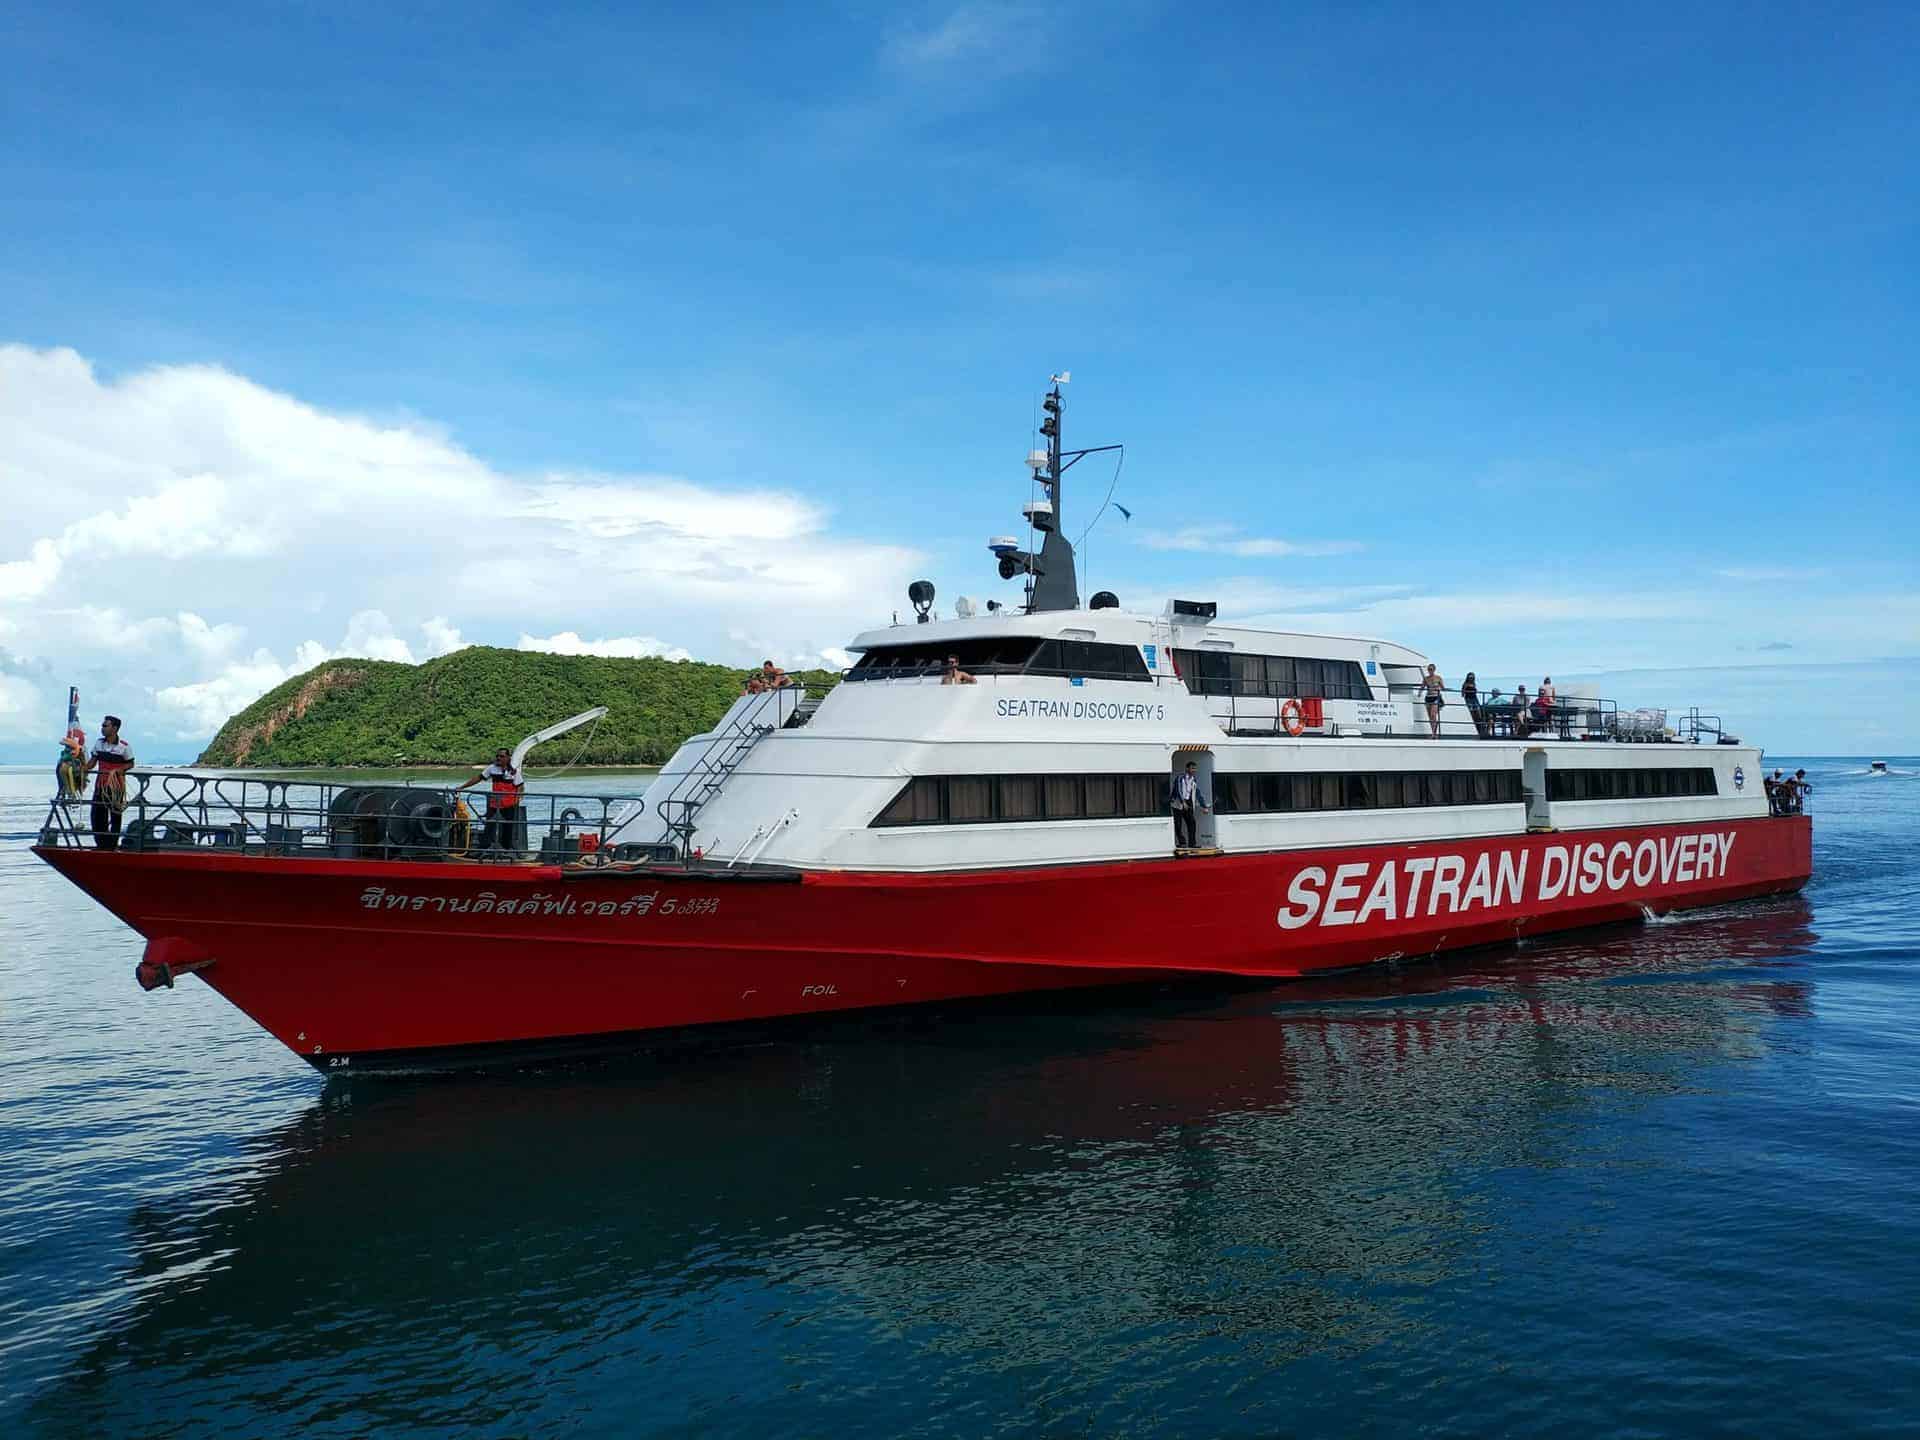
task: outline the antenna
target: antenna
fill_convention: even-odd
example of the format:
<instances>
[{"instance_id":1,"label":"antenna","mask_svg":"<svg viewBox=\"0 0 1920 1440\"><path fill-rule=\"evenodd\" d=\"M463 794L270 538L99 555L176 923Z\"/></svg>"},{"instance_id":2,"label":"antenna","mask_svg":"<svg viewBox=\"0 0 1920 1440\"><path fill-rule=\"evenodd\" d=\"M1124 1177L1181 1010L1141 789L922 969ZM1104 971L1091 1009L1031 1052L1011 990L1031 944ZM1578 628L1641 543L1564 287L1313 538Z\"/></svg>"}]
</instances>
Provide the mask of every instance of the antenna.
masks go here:
<instances>
[{"instance_id":1,"label":"antenna","mask_svg":"<svg viewBox=\"0 0 1920 1440\"><path fill-rule=\"evenodd\" d=\"M1020 550L1012 537L995 537L988 542L1003 580L1026 576L1027 612L1079 609L1080 605L1073 543L1066 538L1063 509L1063 474L1086 455L1122 450L1117 444L1066 451L1062 439L1063 405L1062 386L1070 382L1071 372L1064 370L1049 377L1051 386L1042 403L1043 417L1039 430L1046 447L1030 449L1025 461L1044 494L1024 507L1031 538L1036 532L1044 537L1038 552Z\"/></svg>"}]
</instances>

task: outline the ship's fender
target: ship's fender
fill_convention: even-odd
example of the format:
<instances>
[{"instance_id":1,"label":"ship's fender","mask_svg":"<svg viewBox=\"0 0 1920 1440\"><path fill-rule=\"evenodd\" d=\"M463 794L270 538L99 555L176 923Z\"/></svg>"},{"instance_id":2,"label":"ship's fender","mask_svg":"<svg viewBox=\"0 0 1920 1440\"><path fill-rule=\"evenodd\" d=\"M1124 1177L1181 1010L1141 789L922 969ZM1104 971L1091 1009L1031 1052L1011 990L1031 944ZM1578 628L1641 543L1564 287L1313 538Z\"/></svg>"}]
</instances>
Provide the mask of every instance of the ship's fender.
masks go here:
<instances>
[{"instance_id":1,"label":"ship's fender","mask_svg":"<svg viewBox=\"0 0 1920 1440\"><path fill-rule=\"evenodd\" d=\"M178 936L165 936L148 939L141 962L136 965L135 977L142 990L151 991L163 985L172 989L176 977L204 969L214 963L214 958L195 943Z\"/></svg>"}]
</instances>

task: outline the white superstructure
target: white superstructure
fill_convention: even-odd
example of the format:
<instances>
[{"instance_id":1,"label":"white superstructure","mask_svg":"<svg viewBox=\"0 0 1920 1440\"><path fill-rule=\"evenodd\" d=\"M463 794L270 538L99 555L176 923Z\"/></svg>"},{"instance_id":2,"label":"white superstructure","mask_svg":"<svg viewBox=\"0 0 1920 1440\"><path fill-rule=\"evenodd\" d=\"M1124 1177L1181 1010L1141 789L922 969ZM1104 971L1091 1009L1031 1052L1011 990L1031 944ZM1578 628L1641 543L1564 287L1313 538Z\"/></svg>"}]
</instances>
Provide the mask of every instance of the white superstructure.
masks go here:
<instances>
[{"instance_id":1,"label":"white superstructure","mask_svg":"<svg viewBox=\"0 0 1920 1440\"><path fill-rule=\"evenodd\" d=\"M1766 816L1758 749L1727 742L1716 721L1693 712L1676 732L1659 710L1627 710L1569 686L1546 714L1445 694L1434 739L1421 684L1429 657L1388 640L1261 629L1217 621L1213 605L1172 600L1156 615L1123 611L1103 592L1081 608L1071 548L1060 532L1060 475L1083 453L1060 450L1057 384L1032 463L1048 501L1027 511L1045 543L1036 553L1005 537L990 542L1004 579L1028 576L1025 607L932 621L932 587L917 581L912 597L921 620L864 632L849 644L859 660L824 698L794 688L742 696L712 732L690 739L667 765L618 839L710 861L830 870L924 872L1165 857L1173 843L1167 787L1191 760L1207 801L1196 850L1240 853L1505 835L1531 831ZM948 656L973 683L946 681Z\"/></svg>"}]
</instances>

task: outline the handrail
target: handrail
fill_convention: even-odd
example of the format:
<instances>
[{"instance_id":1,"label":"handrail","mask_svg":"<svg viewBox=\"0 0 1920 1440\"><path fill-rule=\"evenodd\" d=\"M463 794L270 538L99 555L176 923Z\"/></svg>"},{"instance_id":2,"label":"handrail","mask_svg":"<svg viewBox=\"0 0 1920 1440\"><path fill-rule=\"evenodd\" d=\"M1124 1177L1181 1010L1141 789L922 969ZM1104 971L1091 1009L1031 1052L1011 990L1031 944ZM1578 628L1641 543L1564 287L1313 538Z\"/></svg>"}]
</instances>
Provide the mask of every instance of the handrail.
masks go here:
<instances>
[{"instance_id":1,"label":"handrail","mask_svg":"<svg viewBox=\"0 0 1920 1440\"><path fill-rule=\"evenodd\" d=\"M716 793L748 750L767 734L782 728L808 696L804 686L785 686L744 695L745 705L737 701L717 728L704 737L705 746L655 806L669 833L675 836L681 859L691 859L696 813Z\"/></svg>"},{"instance_id":2,"label":"handrail","mask_svg":"<svg viewBox=\"0 0 1920 1440\"><path fill-rule=\"evenodd\" d=\"M1536 695L1527 696L1524 710L1518 706L1518 694L1508 695L1497 689L1477 692L1472 705L1458 689L1442 689L1441 738L1556 740L1602 740L1645 743L1700 743L1703 736L1735 744L1719 717L1694 708L1672 716L1665 707L1629 707L1608 697L1557 694L1553 704L1541 710ZM1342 703L1344 696L1301 694L1242 694L1212 686L1202 691L1189 686L1190 692L1209 703L1210 712L1233 734L1286 734L1278 714L1287 701L1319 699L1328 705ZM1370 695L1363 699L1396 706L1396 720L1408 726L1391 738L1431 737L1423 687L1393 684L1384 703ZM1343 738L1382 732L1358 730L1335 715ZM1224 713L1215 706L1225 701Z\"/></svg>"},{"instance_id":3,"label":"handrail","mask_svg":"<svg viewBox=\"0 0 1920 1440\"><path fill-rule=\"evenodd\" d=\"M484 795L471 807L454 787L372 782L319 782L173 771L126 771L118 848L129 851L202 849L282 857L464 860L475 863L604 863L637 846L615 844L613 836L632 821L640 796L523 791L518 806L496 810ZM43 846L74 849L99 841L87 823L89 801L53 799L39 837ZM540 837L533 851L526 844L530 833Z\"/></svg>"}]
</instances>

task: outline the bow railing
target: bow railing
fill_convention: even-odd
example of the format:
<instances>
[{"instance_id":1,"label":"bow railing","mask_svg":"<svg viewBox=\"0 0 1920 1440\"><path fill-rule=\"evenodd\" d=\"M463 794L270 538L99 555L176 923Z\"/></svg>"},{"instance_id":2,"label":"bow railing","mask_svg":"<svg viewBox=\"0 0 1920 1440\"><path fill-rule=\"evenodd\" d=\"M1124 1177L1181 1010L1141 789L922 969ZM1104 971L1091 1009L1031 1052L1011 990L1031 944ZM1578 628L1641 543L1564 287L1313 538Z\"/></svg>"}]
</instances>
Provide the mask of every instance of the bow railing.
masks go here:
<instances>
[{"instance_id":1,"label":"bow railing","mask_svg":"<svg viewBox=\"0 0 1920 1440\"><path fill-rule=\"evenodd\" d=\"M38 839L46 847L98 846L132 852L202 850L284 857L461 861L475 863L599 864L616 859L650 858L651 847L624 846L613 838L642 808L639 797L540 792L523 792L517 805L506 806L487 792L403 783L323 782L157 770L126 771L121 802L54 798Z\"/></svg>"}]
</instances>

